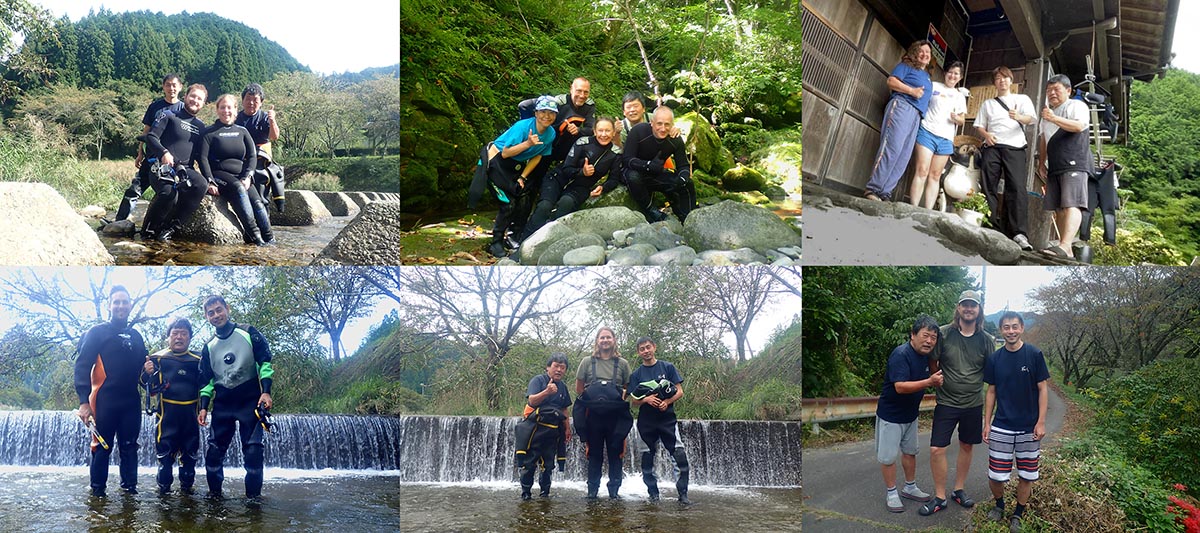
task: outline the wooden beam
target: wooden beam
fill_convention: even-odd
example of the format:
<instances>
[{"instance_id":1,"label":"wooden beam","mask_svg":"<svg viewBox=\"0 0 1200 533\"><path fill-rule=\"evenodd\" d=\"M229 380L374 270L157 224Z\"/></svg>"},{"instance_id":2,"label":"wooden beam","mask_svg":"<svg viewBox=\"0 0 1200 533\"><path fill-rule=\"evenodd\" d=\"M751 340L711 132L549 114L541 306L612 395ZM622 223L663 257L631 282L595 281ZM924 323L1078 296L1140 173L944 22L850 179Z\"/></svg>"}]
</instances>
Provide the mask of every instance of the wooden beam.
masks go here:
<instances>
[{"instance_id":1,"label":"wooden beam","mask_svg":"<svg viewBox=\"0 0 1200 533\"><path fill-rule=\"evenodd\" d=\"M1045 47L1042 37L1041 10L1038 2L1033 0L998 0L1024 53L1027 58L1039 58L1044 55Z\"/></svg>"}]
</instances>

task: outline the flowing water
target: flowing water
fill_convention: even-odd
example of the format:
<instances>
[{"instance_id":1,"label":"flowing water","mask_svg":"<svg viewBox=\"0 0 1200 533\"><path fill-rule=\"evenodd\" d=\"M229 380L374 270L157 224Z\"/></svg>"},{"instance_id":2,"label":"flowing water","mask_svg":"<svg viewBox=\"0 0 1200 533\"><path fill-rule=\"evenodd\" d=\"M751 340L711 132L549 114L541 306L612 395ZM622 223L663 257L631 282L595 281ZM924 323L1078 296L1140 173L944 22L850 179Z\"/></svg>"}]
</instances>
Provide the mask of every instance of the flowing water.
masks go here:
<instances>
[{"instance_id":1,"label":"flowing water","mask_svg":"<svg viewBox=\"0 0 1200 533\"><path fill-rule=\"evenodd\" d=\"M160 497L155 490L155 463L152 440L154 419L144 415L139 444L138 495L120 495L117 468L110 468L108 498L99 499L88 496L88 432L71 411L0 411L0 531L271 531L397 531L400 527L399 488L400 422L397 418L318 415L275 415L272 433L265 435L265 479L262 502L249 502L242 498L244 474L240 445L235 438L226 457L225 500L208 499L203 466L198 463L195 495L170 494ZM201 459L209 429L201 428ZM119 463L118 453L112 453L113 464Z\"/></svg>"},{"instance_id":2,"label":"flowing water","mask_svg":"<svg viewBox=\"0 0 1200 533\"><path fill-rule=\"evenodd\" d=\"M100 234L100 239L118 265L261 265L288 266L309 264L354 217L333 217L309 226L272 226L276 241L275 245L264 247L249 245L218 245L178 240L167 243L162 243L127 237L116 237Z\"/></svg>"}]
</instances>

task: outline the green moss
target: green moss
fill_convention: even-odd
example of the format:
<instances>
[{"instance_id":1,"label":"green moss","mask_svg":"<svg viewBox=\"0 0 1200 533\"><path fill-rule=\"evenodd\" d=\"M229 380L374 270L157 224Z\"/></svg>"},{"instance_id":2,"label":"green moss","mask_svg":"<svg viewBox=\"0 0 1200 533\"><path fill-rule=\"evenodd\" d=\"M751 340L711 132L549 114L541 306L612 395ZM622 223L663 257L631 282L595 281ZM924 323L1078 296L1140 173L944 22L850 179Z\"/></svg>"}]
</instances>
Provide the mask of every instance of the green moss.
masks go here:
<instances>
[{"instance_id":1,"label":"green moss","mask_svg":"<svg viewBox=\"0 0 1200 533\"><path fill-rule=\"evenodd\" d=\"M726 171L722 178L722 184L726 190L733 192L758 191L762 190L766 184L766 179L761 173L750 167L739 165Z\"/></svg>"},{"instance_id":2,"label":"green moss","mask_svg":"<svg viewBox=\"0 0 1200 533\"><path fill-rule=\"evenodd\" d=\"M709 122L702 115L692 112L676 118L675 125L680 128L687 141L687 146L689 153L693 154L693 169L698 169L714 175L721 175L734 165L732 154L721 145L721 140Z\"/></svg>"}]
</instances>

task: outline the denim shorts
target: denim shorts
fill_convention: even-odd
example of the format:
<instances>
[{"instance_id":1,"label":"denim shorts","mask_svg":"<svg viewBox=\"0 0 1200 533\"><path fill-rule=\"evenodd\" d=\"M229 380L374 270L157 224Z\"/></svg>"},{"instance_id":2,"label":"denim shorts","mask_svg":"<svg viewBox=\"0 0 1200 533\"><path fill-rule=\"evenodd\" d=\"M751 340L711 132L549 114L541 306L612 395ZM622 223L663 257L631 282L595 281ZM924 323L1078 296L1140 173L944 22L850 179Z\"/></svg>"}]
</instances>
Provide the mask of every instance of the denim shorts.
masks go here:
<instances>
[{"instance_id":1,"label":"denim shorts","mask_svg":"<svg viewBox=\"0 0 1200 533\"><path fill-rule=\"evenodd\" d=\"M954 148L953 143L949 140L938 136L931 133L922 126L919 129L916 141L919 145L923 146L929 149L936 155L949 155L953 153Z\"/></svg>"}]
</instances>

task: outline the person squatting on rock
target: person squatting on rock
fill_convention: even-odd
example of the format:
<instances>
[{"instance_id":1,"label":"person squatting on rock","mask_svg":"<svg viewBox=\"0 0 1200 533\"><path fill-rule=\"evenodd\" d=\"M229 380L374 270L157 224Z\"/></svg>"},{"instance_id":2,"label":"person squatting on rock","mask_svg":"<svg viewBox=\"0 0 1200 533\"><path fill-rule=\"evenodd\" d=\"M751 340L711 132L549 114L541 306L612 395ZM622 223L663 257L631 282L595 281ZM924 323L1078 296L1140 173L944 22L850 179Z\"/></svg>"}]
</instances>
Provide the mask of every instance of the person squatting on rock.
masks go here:
<instances>
[{"instance_id":1,"label":"person squatting on rock","mask_svg":"<svg viewBox=\"0 0 1200 533\"><path fill-rule=\"evenodd\" d=\"M139 404L138 380L147 351L143 337L127 322L133 305L129 293L123 286L115 285L109 291L110 321L91 327L80 342L74 367L74 388L80 403L77 414L92 432L89 473L91 494L96 497L105 497L112 446L119 448L120 487L128 494L136 494L138 437L141 427L141 410Z\"/></svg>"},{"instance_id":2,"label":"person squatting on rock","mask_svg":"<svg viewBox=\"0 0 1200 533\"><path fill-rule=\"evenodd\" d=\"M1082 211L1087 211L1089 206L1088 178L1094 170L1088 130L1090 123L1090 111L1083 101L1069 98L1072 90L1070 79L1063 75L1056 75L1046 83L1047 106L1043 107L1041 114L1042 122L1039 143L1038 173L1046 172L1046 190L1043 205L1045 210L1052 211L1059 237L1057 246L1049 246L1042 252L1064 258L1074 258L1072 246L1079 231L1082 219Z\"/></svg>"},{"instance_id":3,"label":"person squatting on rock","mask_svg":"<svg viewBox=\"0 0 1200 533\"><path fill-rule=\"evenodd\" d=\"M1033 102L1025 94L1010 94L1013 74L1009 68L1001 66L993 70L993 80L998 96L982 103L974 123L975 127L984 140L981 152L983 189L990 209L992 225L1014 241L1025 251L1034 250L1027 237L1027 174L1025 165L1027 160L1027 143L1023 127L1035 123ZM999 194L999 184L1003 179L1004 186L1003 212L1002 216Z\"/></svg>"},{"instance_id":4,"label":"person squatting on rock","mask_svg":"<svg viewBox=\"0 0 1200 533\"><path fill-rule=\"evenodd\" d=\"M215 329L215 336L205 344L201 354L200 371L200 409L196 418L201 427L208 424L207 417L211 409L212 427L205 456L206 477L210 497L218 498L223 495L222 486L224 476L223 461L237 426L244 458L246 497L252 499L260 497L263 481L263 431L272 404L271 389L273 372L270 349L265 338L252 326L238 324L229 319L229 307L223 297L213 294L204 301L205 318Z\"/></svg>"},{"instance_id":5,"label":"person squatting on rock","mask_svg":"<svg viewBox=\"0 0 1200 533\"><path fill-rule=\"evenodd\" d=\"M201 172L208 183L208 192L225 198L241 224L245 241L261 246L271 244L274 240L266 207L256 188L251 185L251 175L256 167L256 148L250 134L245 128L234 123L234 116L237 112L236 97L231 94L225 94L216 99L218 121L204 131L201 137L198 156Z\"/></svg>"},{"instance_id":6,"label":"person squatting on rock","mask_svg":"<svg viewBox=\"0 0 1200 533\"><path fill-rule=\"evenodd\" d=\"M143 223L143 235L161 241L169 241L175 231L188 221L199 206L207 190L207 182L193 166L200 143L200 137L206 126L196 116L206 103L207 89L202 84L194 84L189 87L184 100L184 109L178 112L164 112L144 137L152 155L158 159L161 166L166 169L154 181L156 195L149 208Z\"/></svg>"},{"instance_id":7,"label":"person squatting on rock","mask_svg":"<svg viewBox=\"0 0 1200 533\"><path fill-rule=\"evenodd\" d=\"M674 113L669 107L661 106L654 111L651 123L641 123L633 127L629 133L623 149L623 175L631 197L648 221L655 222L666 219L667 215L652 206L652 196L655 191L660 191L665 195L675 215L683 222L696 204L695 186L691 175L692 171L684 141L680 138L671 136L674 126Z\"/></svg>"},{"instance_id":8,"label":"person squatting on rock","mask_svg":"<svg viewBox=\"0 0 1200 533\"><path fill-rule=\"evenodd\" d=\"M160 495L168 493L173 482L172 469L174 462L179 461L180 491L186 494L192 494L199 447L199 428L197 421L200 386L200 356L189 349L193 333L191 322L183 317L172 321L168 328L168 347L148 356L142 370L140 381L158 400L155 412L158 417L155 436L155 446L158 463L157 483Z\"/></svg>"},{"instance_id":9,"label":"person squatting on rock","mask_svg":"<svg viewBox=\"0 0 1200 533\"><path fill-rule=\"evenodd\" d=\"M541 472L539 479L540 497L550 497L551 475L557 463L560 472L565 468L566 452L565 447L571 436L570 421L566 410L572 402L570 394L562 380L568 368L567 357L561 353L553 353L547 361L545 372L531 378L527 388L527 402L522 419L516 427L516 463L521 472L520 481L523 501L531 499L535 471L540 468Z\"/></svg>"},{"instance_id":10,"label":"person squatting on rock","mask_svg":"<svg viewBox=\"0 0 1200 533\"><path fill-rule=\"evenodd\" d=\"M177 113L183 109L184 104L179 98L179 93L182 88L182 81L178 75L173 73L165 75L162 81L162 89L163 97L155 100L148 106L142 119L144 127L141 136L147 134L155 122L167 111ZM144 191L154 187L150 176L151 164L146 160L142 142L137 143L137 154L134 162L137 173L130 187L125 192L114 220L120 221L128 218L136 202L142 195Z\"/></svg>"},{"instance_id":11,"label":"person squatting on rock","mask_svg":"<svg viewBox=\"0 0 1200 533\"><path fill-rule=\"evenodd\" d=\"M618 167L620 156L613 151L614 127L612 119L600 118L596 123L594 136L579 138L569 152L565 161L547 174L542 180L540 195L532 215L520 240L523 241L550 220L556 220L576 210L590 197L597 197L615 184L611 172ZM604 186L596 185L607 176Z\"/></svg>"},{"instance_id":12,"label":"person squatting on rock","mask_svg":"<svg viewBox=\"0 0 1200 533\"><path fill-rule=\"evenodd\" d=\"M983 439L989 446L989 485L996 504L988 513L988 519L1002 522L1005 508L1004 487L1010 478L1014 463L1018 472L1017 503L1010 519L1010 531L1019 531L1025 509L1032 492L1033 482L1039 479L1039 465L1041 441L1046 432L1045 423L1048 404L1048 371L1043 354L1036 346L1023 342L1022 336L1024 329L1023 318L1017 313L1009 311L1000 316L999 325L1006 344L989 356L984 371L984 381L989 384L985 398L984 411Z\"/></svg>"},{"instance_id":13,"label":"person squatting on rock","mask_svg":"<svg viewBox=\"0 0 1200 533\"><path fill-rule=\"evenodd\" d=\"M922 40L912 43L887 80L887 86L892 95L885 109L884 120L881 126L881 140L870 178L865 187L864 197L873 200L890 200L892 191L901 178L913 154L913 150L922 116L926 113L933 90L929 73L932 54L932 43Z\"/></svg>"},{"instance_id":14,"label":"person squatting on rock","mask_svg":"<svg viewBox=\"0 0 1200 533\"><path fill-rule=\"evenodd\" d=\"M234 123L247 129L257 149L256 164L252 186L264 204L273 202L279 212L283 213L285 205L283 168L274 162L272 142L278 139L280 132L273 104L265 110L261 109L265 96L262 86L256 83L251 83L245 87L241 94L242 111L237 114Z\"/></svg>"},{"instance_id":15,"label":"person squatting on rock","mask_svg":"<svg viewBox=\"0 0 1200 533\"><path fill-rule=\"evenodd\" d=\"M508 254L507 250L517 247L515 242L506 244L506 238L510 229L514 229L519 213L524 212L527 216L529 212L517 204L531 203L529 176L551 152L556 134L551 126L559 109L552 97L542 96L537 99L534 117L519 120L491 143L482 148L468 197L469 206L474 207L488 186L501 204L492 229L492 241L486 250L495 257L503 257Z\"/></svg>"},{"instance_id":16,"label":"person squatting on rock","mask_svg":"<svg viewBox=\"0 0 1200 533\"><path fill-rule=\"evenodd\" d=\"M889 511L899 513L905 510L900 497L920 502L928 502L931 497L916 485L916 456L918 452L917 421L921 400L927 387L941 387L944 375L939 371L931 374L928 357L939 344L939 328L937 322L929 315L920 315L910 329L910 341L895 348L889 356L877 408L875 440L876 452L887 491L886 506ZM901 460L905 477L905 486L899 492L896 487L896 458Z\"/></svg>"},{"instance_id":17,"label":"person squatting on rock","mask_svg":"<svg viewBox=\"0 0 1200 533\"><path fill-rule=\"evenodd\" d=\"M576 434L585 442L586 455L588 459L587 476L587 499L597 499L605 452L608 458L608 494L611 499L621 499L618 493L623 479L623 459L626 448L626 439L633 425L633 419L627 402L625 386L629 381L631 373L628 361L621 357L616 345L615 334L611 328L603 327L598 331L594 344L592 355L584 358L577 369L575 388L577 396L573 413Z\"/></svg>"},{"instance_id":18,"label":"person squatting on rock","mask_svg":"<svg viewBox=\"0 0 1200 533\"><path fill-rule=\"evenodd\" d=\"M682 439L679 435L676 416L673 404L683 397L682 378L672 363L656 359L656 345L651 338L643 336L636 340L636 347L642 363L630 376L627 388L632 399L632 405L639 408L637 422L639 438L636 443L640 459L642 475L651 501L658 501L660 497L654 463L660 441L675 467L677 477L676 486L679 503L691 504L688 495L689 465Z\"/></svg>"}]
</instances>

